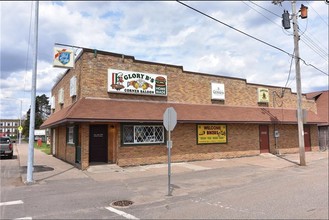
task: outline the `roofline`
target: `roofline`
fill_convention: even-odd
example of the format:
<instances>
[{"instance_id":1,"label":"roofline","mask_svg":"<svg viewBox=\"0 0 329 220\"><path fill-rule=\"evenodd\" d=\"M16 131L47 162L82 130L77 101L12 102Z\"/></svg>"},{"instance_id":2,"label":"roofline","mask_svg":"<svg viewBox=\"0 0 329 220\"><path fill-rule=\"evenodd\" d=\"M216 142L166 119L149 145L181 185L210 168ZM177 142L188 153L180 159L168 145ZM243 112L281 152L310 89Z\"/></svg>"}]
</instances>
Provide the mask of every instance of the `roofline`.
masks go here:
<instances>
[{"instance_id":1,"label":"roofline","mask_svg":"<svg viewBox=\"0 0 329 220\"><path fill-rule=\"evenodd\" d=\"M263 84L249 83L246 79L237 77L226 76L215 74L199 72L184 70L184 67L180 65L177 65L162 63L151 61L140 60L135 58L134 56L122 54L123 53L117 53L101 50L75 46L70 46L72 47L78 48L82 49L82 50L78 57L74 60L75 64L82 56L85 52L93 53L105 55L109 55L117 57L126 58L132 59L134 62L150 64L162 65L165 66L177 68L181 69L183 73L189 74L193 74L211 76L220 77L228 79L232 79L241 80L250 85L261 86L274 88L289 89L291 93L295 94L297 93L292 92L291 89L292 88L275 86ZM67 69L63 74L63 75L59 81L51 88L52 91L62 79L70 70L71 69ZM69 46L71 45L60 44L56 44L59 45ZM302 93L302 95L306 96L306 93Z\"/></svg>"},{"instance_id":2,"label":"roofline","mask_svg":"<svg viewBox=\"0 0 329 220\"><path fill-rule=\"evenodd\" d=\"M142 124L149 123L161 123L164 121L160 120L143 120L141 123L141 120L137 119L129 119L131 120L123 119L88 119L76 118L73 118L69 119L65 119L49 124L46 126L42 126L40 127L41 129L54 127L65 124L74 123L101 123L99 122L106 123L138 123ZM297 121L225 121L197 120L177 120L177 123L185 124L216 124L220 123L225 124L265 124L276 125L280 124L287 125L297 125ZM308 122L305 124L314 125L319 124L315 122Z\"/></svg>"}]
</instances>

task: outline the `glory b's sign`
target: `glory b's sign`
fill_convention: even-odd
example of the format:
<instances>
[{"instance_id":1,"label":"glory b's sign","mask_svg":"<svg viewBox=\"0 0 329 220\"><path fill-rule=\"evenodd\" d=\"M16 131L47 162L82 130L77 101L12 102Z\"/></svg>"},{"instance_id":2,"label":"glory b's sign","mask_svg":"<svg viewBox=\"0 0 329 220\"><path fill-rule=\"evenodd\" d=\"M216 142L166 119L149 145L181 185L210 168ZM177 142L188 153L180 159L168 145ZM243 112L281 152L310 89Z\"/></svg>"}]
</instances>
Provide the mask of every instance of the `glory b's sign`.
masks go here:
<instances>
[{"instance_id":1,"label":"glory b's sign","mask_svg":"<svg viewBox=\"0 0 329 220\"><path fill-rule=\"evenodd\" d=\"M162 75L147 73L131 71L127 71L112 69L108 69L108 92L115 93L120 93L140 95L148 95L163 96L167 96L167 75Z\"/></svg>"}]
</instances>

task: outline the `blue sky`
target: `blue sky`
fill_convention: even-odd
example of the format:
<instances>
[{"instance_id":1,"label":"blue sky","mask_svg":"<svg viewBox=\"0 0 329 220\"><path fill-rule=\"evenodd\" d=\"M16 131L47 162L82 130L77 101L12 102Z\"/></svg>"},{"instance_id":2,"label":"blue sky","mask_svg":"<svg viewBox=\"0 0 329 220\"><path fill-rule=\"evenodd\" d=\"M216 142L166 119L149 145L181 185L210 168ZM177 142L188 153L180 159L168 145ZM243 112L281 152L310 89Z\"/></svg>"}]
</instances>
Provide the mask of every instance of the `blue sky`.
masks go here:
<instances>
[{"instance_id":1,"label":"blue sky","mask_svg":"<svg viewBox=\"0 0 329 220\"><path fill-rule=\"evenodd\" d=\"M208 18L174 1L106 1L102 2L92 1L39 1L39 10L37 95L47 94L48 98L55 81L65 70L52 67L53 48L55 43L74 45L133 56L137 59L183 66L184 70L246 79L250 83L262 84L283 87L287 84L295 92L295 71L294 62L288 79L291 59L288 55L242 34ZM18 118L20 114L19 104L22 99L22 116L29 110L31 95L33 20L33 1L1 1L1 79L0 84L1 94L0 118ZM292 11L290 1L284 1L281 6L273 4L269 1L186 1L185 3L229 25L292 54L294 49L292 29L284 30L281 24L281 17L283 10ZM328 5L324 1L297 1L296 6L298 11L302 3L308 7L308 19L297 18L302 40L299 41L300 57L308 63L328 74ZM328 89L328 76L311 67L301 63L302 93Z\"/></svg>"}]
</instances>

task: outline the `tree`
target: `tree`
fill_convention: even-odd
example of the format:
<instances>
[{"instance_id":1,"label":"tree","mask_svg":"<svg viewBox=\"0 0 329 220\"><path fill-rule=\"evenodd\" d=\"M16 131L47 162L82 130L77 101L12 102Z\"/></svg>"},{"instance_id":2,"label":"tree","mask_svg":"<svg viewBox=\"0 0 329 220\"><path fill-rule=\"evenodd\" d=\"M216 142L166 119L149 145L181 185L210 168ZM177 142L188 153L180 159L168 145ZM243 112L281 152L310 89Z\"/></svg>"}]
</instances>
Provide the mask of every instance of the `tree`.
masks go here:
<instances>
[{"instance_id":1,"label":"tree","mask_svg":"<svg viewBox=\"0 0 329 220\"><path fill-rule=\"evenodd\" d=\"M41 125L49 116L51 112L51 111L48 98L44 93L43 95L39 96L36 97L35 120L35 129L39 129ZM23 126L23 135L28 136L29 136L30 115L31 109L31 107L27 112L25 122Z\"/></svg>"}]
</instances>

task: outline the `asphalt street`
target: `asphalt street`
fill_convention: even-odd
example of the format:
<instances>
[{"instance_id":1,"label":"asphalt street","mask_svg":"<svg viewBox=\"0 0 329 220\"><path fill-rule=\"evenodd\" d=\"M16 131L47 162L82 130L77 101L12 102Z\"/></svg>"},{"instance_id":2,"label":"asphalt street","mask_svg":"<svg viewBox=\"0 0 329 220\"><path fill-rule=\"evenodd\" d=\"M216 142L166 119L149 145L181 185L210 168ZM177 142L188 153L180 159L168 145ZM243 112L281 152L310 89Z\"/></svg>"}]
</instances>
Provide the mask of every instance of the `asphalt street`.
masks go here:
<instances>
[{"instance_id":1,"label":"asphalt street","mask_svg":"<svg viewBox=\"0 0 329 220\"><path fill-rule=\"evenodd\" d=\"M23 157L24 153L17 155L21 146L17 146L14 159L1 159L1 219L152 219L328 219L328 152L310 152L306 154L307 166L298 166L298 155L283 155L279 157L272 155L265 155L253 157L183 163L172 163L172 196L167 196L167 168L165 164L136 167L122 168L111 165L91 167L88 171L81 171L51 156L41 154L36 150L36 166L48 168L35 173L36 182L31 185L26 185L21 181L25 179ZM133 203L126 207L115 206L113 202L129 200Z\"/></svg>"}]
</instances>

